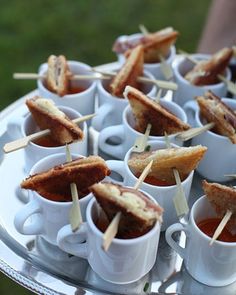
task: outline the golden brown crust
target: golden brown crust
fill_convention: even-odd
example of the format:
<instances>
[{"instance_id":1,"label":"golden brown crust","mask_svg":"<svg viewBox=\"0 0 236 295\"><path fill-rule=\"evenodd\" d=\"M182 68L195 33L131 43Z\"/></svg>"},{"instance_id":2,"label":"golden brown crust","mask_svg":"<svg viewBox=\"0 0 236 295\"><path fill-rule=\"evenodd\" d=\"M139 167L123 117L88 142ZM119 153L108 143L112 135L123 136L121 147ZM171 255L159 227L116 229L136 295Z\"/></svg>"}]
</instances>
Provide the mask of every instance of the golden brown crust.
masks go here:
<instances>
[{"instance_id":1,"label":"golden brown crust","mask_svg":"<svg viewBox=\"0 0 236 295\"><path fill-rule=\"evenodd\" d=\"M134 116L136 124L135 129L140 132L144 133L149 122L152 126L150 134L154 136L163 136L165 133L170 134L176 133L182 131L187 130L191 127L182 121L177 117L159 104L149 98L140 91L132 87L127 86L125 90L125 95L128 99Z\"/></svg>"},{"instance_id":2,"label":"golden brown crust","mask_svg":"<svg viewBox=\"0 0 236 295\"><path fill-rule=\"evenodd\" d=\"M63 96L67 94L68 92L69 86L70 80L69 82L70 77L72 74L69 69L65 56L61 55L58 56L52 55L48 57L48 67L46 81L46 85L49 90L59 95L59 96Z\"/></svg>"},{"instance_id":3,"label":"golden brown crust","mask_svg":"<svg viewBox=\"0 0 236 295\"><path fill-rule=\"evenodd\" d=\"M121 219L119 223L119 229L118 236L125 238L131 238L142 235L148 231L154 225L157 220L161 220L163 209L159 205L155 204L150 200L142 193L134 189L123 187L117 184L104 182L93 185L90 189L98 202L107 216L108 220L111 222L112 220L118 212L122 213ZM136 206L140 206L139 201L143 203L144 209Z\"/></svg>"},{"instance_id":4,"label":"golden brown crust","mask_svg":"<svg viewBox=\"0 0 236 295\"><path fill-rule=\"evenodd\" d=\"M185 75L185 79L187 79L191 84L199 86L208 85L219 83L219 80L217 76L220 74L224 75L224 73L233 55L233 51L232 48L223 48L212 56L212 58L206 61L202 61L198 62L198 64L194 66L194 68Z\"/></svg>"},{"instance_id":5,"label":"golden brown crust","mask_svg":"<svg viewBox=\"0 0 236 295\"><path fill-rule=\"evenodd\" d=\"M78 125L77 125L65 115L65 117L59 117L49 112L41 107L37 104L37 100L42 98L35 96L34 98L26 100L26 104L30 111L35 121L39 128L43 130L46 129L51 129L51 136L55 142L56 142L60 145L63 145L67 143L70 143L77 140L82 140L84 136L82 131Z\"/></svg>"},{"instance_id":6,"label":"golden brown crust","mask_svg":"<svg viewBox=\"0 0 236 295\"><path fill-rule=\"evenodd\" d=\"M46 171L33 175L29 177L21 183L21 188L33 190L37 192L44 197L56 201L71 201L70 183L75 183L77 187L79 197L82 197L88 194L89 192L88 188L92 185L104 179L108 175L111 173L105 162L101 157L97 156L88 156L90 157L76 159L71 162L62 164L54 167Z\"/></svg>"},{"instance_id":7,"label":"golden brown crust","mask_svg":"<svg viewBox=\"0 0 236 295\"><path fill-rule=\"evenodd\" d=\"M123 93L126 86L126 85L130 85L137 88L138 87L138 83L137 79L138 77L143 75L143 47L140 45L133 49L130 55L127 59L125 63L117 74L113 79L110 85L110 91L112 95L118 97L123 98Z\"/></svg>"},{"instance_id":8,"label":"golden brown crust","mask_svg":"<svg viewBox=\"0 0 236 295\"><path fill-rule=\"evenodd\" d=\"M199 145L198 146L186 147L171 148L167 149L161 149L154 151L150 152L138 153L133 153L128 161L128 165L132 172L136 175L141 173L151 160L153 160L152 168L148 175L153 177L158 180L163 181L171 185L175 185L175 178L173 172L173 168L176 168L178 170L181 180L183 180L189 175L191 171L195 169L204 155L207 149L206 147Z\"/></svg>"},{"instance_id":9,"label":"golden brown crust","mask_svg":"<svg viewBox=\"0 0 236 295\"><path fill-rule=\"evenodd\" d=\"M228 107L225 103L221 101L222 100L211 92L209 91L205 93L204 97L200 96L196 98L197 101L199 106L201 115L207 122L211 122L215 123L215 125L213 131L221 135L229 137L229 138L233 144L236 144L236 115L232 109Z\"/></svg>"},{"instance_id":10,"label":"golden brown crust","mask_svg":"<svg viewBox=\"0 0 236 295\"><path fill-rule=\"evenodd\" d=\"M215 210L217 214L222 219L228 209L229 210L233 213L229 221L226 226L230 229L234 229L235 232L236 224L236 190L234 187L230 187L216 183L208 183L205 179L202 183L203 189L205 193L206 196Z\"/></svg>"}]
</instances>

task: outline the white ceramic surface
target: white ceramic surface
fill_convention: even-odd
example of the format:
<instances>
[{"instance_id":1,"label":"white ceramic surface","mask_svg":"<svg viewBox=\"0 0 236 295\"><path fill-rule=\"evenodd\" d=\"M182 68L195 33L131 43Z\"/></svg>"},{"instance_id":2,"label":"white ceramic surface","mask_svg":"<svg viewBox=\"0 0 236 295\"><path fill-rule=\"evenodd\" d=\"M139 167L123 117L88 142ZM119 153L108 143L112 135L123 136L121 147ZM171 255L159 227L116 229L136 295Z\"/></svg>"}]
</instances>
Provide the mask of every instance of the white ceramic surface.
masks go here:
<instances>
[{"instance_id":1,"label":"white ceramic surface","mask_svg":"<svg viewBox=\"0 0 236 295\"><path fill-rule=\"evenodd\" d=\"M99 147L102 151L111 156L120 159L124 159L126 152L133 146L136 139L137 138L143 135L143 134L139 132L134 129L135 122L130 106L128 105L123 112L122 124L108 127L104 129L100 132L99 139ZM161 105L171 112L184 122L187 123L187 117L183 109L173 102L168 101L161 99L160 101ZM182 141L176 139L175 135L168 135L169 139L171 142L180 146L183 144ZM108 139L113 136L119 138L120 143L115 145L108 142ZM149 140L156 140L165 141L165 136L149 136Z\"/></svg>"},{"instance_id":2,"label":"white ceramic surface","mask_svg":"<svg viewBox=\"0 0 236 295\"><path fill-rule=\"evenodd\" d=\"M24 148L25 162L25 172L28 174L33 165L41 159L49 155L57 153L65 153L65 145L56 147L47 147L41 146L33 142L29 142L29 144ZM8 122L7 130L9 134L12 138L21 138L39 131L39 129L36 125L31 114L29 114L25 117L21 116L23 117L14 118ZM69 144L70 150L73 153L78 153L84 156L88 155L87 154L88 140L87 122L79 123L80 128L83 130L84 135L84 139L81 141L77 141ZM78 112L68 107L62 106L57 107L66 114L70 119L74 119L83 116Z\"/></svg>"},{"instance_id":3,"label":"white ceramic surface","mask_svg":"<svg viewBox=\"0 0 236 295\"><path fill-rule=\"evenodd\" d=\"M163 221L161 229L163 232L169 226L174 223L178 221L176 211L174 206L173 199L177 192L177 185L165 186L159 186L153 185L143 182L140 187L143 190L151 195L160 205L164 210L163 217ZM114 160L109 160L106 162L111 171L115 172L123 178L124 185L130 186L134 186L138 179L132 172L128 166L128 162L131 156L133 147L125 155L124 161ZM187 201L188 201L194 173L193 170L186 179L182 181L182 185ZM157 141L148 141L147 145L150 145L150 150L165 149L167 145L162 141ZM177 145L171 144L173 147L177 147Z\"/></svg>"},{"instance_id":4,"label":"white ceramic surface","mask_svg":"<svg viewBox=\"0 0 236 295\"><path fill-rule=\"evenodd\" d=\"M236 243L232 243L217 241L215 241L211 247L209 244L211 239L198 228L197 223L208 218L215 217L216 214L206 197L204 196L195 202L191 210L189 222L186 226L179 223L173 225L168 228L166 232L166 239L169 244L184 260L186 268L192 277L204 284L211 286L224 286L236 281ZM187 237L186 245L185 248L180 247L172 238L172 234L179 231L184 231Z\"/></svg>"},{"instance_id":5,"label":"white ceramic surface","mask_svg":"<svg viewBox=\"0 0 236 295\"><path fill-rule=\"evenodd\" d=\"M97 204L95 199L93 198L89 203L87 208L86 215L87 220L76 233L73 233L69 225L66 226L59 231L57 239L58 244L61 249L76 256L86 258L88 261L92 269L102 278L107 281L119 284L127 284L136 281L141 278L151 270L155 262L159 240L160 230L160 225L158 221L149 232L140 237L132 239L122 239L114 238L107 252L102 249L103 237L103 233L95 226L94 222L98 215ZM83 236L87 242L78 245L77 238ZM155 202L146 192L145 194Z\"/></svg>"},{"instance_id":6,"label":"white ceramic surface","mask_svg":"<svg viewBox=\"0 0 236 295\"><path fill-rule=\"evenodd\" d=\"M49 200L43 197L34 191L29 191L30 197L30 201L19 210L16 214L14 218L14 224L16 228L21 234L28 235L39 235L47 241L52 244L56 245L56 239L58 231L64 226L69 223L69 213L73 202L58 202ZM55 166L66 162L66 157L65 153L61 154L55 154L44 158L35 164L30 171L30 175L45 171ZM91 193L79 200L83 221L87 219L85 214L87 206L92 197ZM72 154L72 160L83 156L76 154Z\"/></svg>"},{"instance_id":7,"label":"white ceramic surface","mask_svg":"<svg viewBox=\"0 0 236 295\"><path fill-rule=\"evenodd\" d=\"M92 120L91 125L98 131L100 131L106 127L119 124L122 122L122 114L125 107L129 104L128 100L124 98L120 98L112 95L110 93L107 89L111 81L112 80L106 80L104 81L98 81L97 87L98 91L98 108L96 111L96 116ZM149 84L142 84L142 91L149 96L155 96L156 92L156 86L153 84ZM144 77L151 78L149 79L154 79L153 75L148 72L144 71Z\"/></svg>"},{"instance_id":8,"label":"white ceramic surface","mask_svg":"<svg viewBox=\"0 0 236 295\"><path fill-rule=\"evenodd\" d=\"M217 134L212 131L206 131L200 135L193 138L191 144L192 145L196 145L201 144L209 148L198 166L196 170L200 173L203 177L213 181L217 181L224 182L231 180L230 178L225 176L227 174L236 174L236 168L235 164L236 158L236 144L233 144L228 137ZM188 115L190 121L192 121L193 126L199 127L203 126L202 122L200 118L200 113L198 105L195 101L187 102L184 107ZM236 110L236 100L224 98L221 100L234 110Z\"/></svg>"},{"instance_id":9,"label":"white ceramic surface","mask_svg":"<svg viewBox=\"0 0 236 295\"><path fill-rule=\"evenodd\" d=\"M180 58L176 60L173 64L174 77L175 81L178 85L178 89L174 92L173 96L173 100L177 103L182 106L187 102L194 99L196 96L203 95L207 90L211 90L213 92L218 96L223 97L221 96L226 96L227 90L225 83L221 82L213 85L197 86L193 85L187 80L183 77L194 67L193 63L184 57L180 57ZM205 60L209 59L210 55L200 54L193 54L192 57L197 60ZM227 68L226 73L226 77L229 81L231 77L231 71Z\"/></svg>"},{"instance_id":10,"label":"white ceramic surface","mask_svg":"<svg viewBox=\"0 0 236 295\"><path fill-rule=\"evenodd\" d=\"M48 90L44 85L43 80L39 79L37 83L39 95L45 98L51 98L57 105L61 105L66 106L73 108L79 112L83 115L92 114L94 111L94 106L96 86L96 81L92 80L75 80L70 82L73 87L80 87L86 89L79 93L72 94L68 94L61 97L54 93ZM91 67L86 64L80 62L74 61L68 61L68 65L70 70L73 74L84 75L93 75ZM48 65L45 63L39 67L39 75L44 75L47 71Z\"/></svg>"}]
</instances>

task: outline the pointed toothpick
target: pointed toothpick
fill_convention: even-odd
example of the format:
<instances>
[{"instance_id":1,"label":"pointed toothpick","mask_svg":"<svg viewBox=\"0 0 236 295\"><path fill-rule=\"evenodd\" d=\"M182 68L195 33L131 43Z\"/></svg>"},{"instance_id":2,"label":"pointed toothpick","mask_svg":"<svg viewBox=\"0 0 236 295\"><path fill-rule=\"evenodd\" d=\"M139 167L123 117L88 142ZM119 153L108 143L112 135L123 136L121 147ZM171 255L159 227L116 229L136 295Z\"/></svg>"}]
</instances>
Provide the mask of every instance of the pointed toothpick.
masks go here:
<instances>
[{"instance_id":1,"label":"pointed toothpick","mask_svg":"<svg viewBox=\"0 0 236 295\"><path fill-rule=\"evenodd\" d=\"M122 212L117 212L115 216L107 228L104 234L103 235L103 242L102 246L105 251L107 251L109 248L113 239L114 239L118 231L120 219L122 214L120 213ZM149 162L149 163L145 168L134 186L134 190L138 190L140 186L146 177L149 173L152 165L153 164L153 160Z\"/></svg>"},{"instance_id":2,"label":"pointed toothpick","mask_svg":"<svg viewBox=\"0 0 236 295\"><path fill-rule=\"evenodd\" d=\"M208 130L212 129L214 127L215 123L211 122L201 127L198 127L192 128L188 130L181 132L176 135L176 138L182 141L186 141L192 139L194 137L199 135Z\"/></svg>"},{"instance_id":3,"label":"pointed toothpick","mask_svg":"<svg viewBox=\"0 0 236 295\"><path fill-rule=\"evenodd\" d=\"M72 198L72 205L70 211L69 217L72 230L74 232L78 230L83 221L82 220L82 216L79 201L78 193L77 188L75 183L71 183L70 185ZM72 160L72 159L69 147L70 146L66 145L66 156L67 162L71 162Z\"/></svg>"},{"instance_id":4,"label":"pointed toothpick","mask_svg":"<svg viewBox=\"0 0 236 295\"><path fill-rule=\"evenodd\" d=\"M157 95L155 99L156 104L157 103L160 103L160 99L162 94L163 89L160 88L157 93Z\"/></svg>"},{"instance_id":5,"label":"pointed toothpick","mask_svg":"<svg viewBox=\"0 0 236 295\"><path fill-rule=\"evenodd\" d=\"M228 210L227 211L220 223L215 231L213 236L210 242L210 246L212 246L212 245L217 238L219 237L227 223L231 217L232 215L232 211Z\"/></svg>"},{"instance_id":6,"label":"pointed toothpick","mask_svg":"<svg viewBox=\"0 0 236 295\"><path fill-rule=\"evenodd\" d=\"M145 134L142 135L138 137L137 138L135 141L132 151L132 152L136 152L140 153L144 151L147 145L148 137L149 137L152 125L150 124L148 124L146 129Z\"/></svg>"}]
</instances>

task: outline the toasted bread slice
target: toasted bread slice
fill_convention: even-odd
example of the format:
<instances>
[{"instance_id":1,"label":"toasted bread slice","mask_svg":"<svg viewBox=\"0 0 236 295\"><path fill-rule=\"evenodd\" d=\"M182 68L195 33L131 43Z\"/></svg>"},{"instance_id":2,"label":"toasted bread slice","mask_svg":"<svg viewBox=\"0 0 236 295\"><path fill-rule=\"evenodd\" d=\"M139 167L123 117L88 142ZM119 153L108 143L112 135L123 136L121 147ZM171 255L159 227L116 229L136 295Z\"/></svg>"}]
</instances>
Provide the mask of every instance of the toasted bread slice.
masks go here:
<instances>
[{"instance_id":1,"label":"toasted bread slice","mask_svg":"<svg viewBox=\"0 0 236 295\"><path fill-rule=\"evenodd\" d=\"M70 83L69 79L72 74L69 69L65 56L61 55L58 56L52 55L48 57L48 67L46 79L46 85L49 90L59 95L59 96L63 96L68 93L69 83Z\"/></svg>"},{"instance_id":2,"label":"toasted bread slice","mask_svg":"<svg viewBox=\"0 0 236 295\"><path fill-rule=\"evenodd\" d=\"M130 50L139 45L142 44L144 48L144 63L153 63L160 62L159 54L161 54L164 58L167 57L171 46L175 43L179 33L175 31L170 26L166 28L161 30L154 33L150 33L139 38L134 41L130 38L123 40L117 40L113 46L113 51L117 53L125 53L126 56L130 54Z\"/></svg>"},{"instance_id":3,"label":"toasted bread slice","mask_svg":"<svg viewBox=\"0 0 236 295\"><path fill-rule=\"evenodd\" d=\"M138 87L138 83L137 79L138 77L143 75L143 47L140 45L133 49L130 55L126 61L125 63L117 74L113 79L110 85L110 91L112 95L123 98L123 94L124 90L127 85L130 85L137 88Z\"/></svg>"},{"instance_id":4,"label":"toasted bread slice","mask_svg":"<svg viewBox=\"0 0 236 295\"><path fill-rule=\"evenodd\" d=\"M51 129L51 134L52 139L60 145L63 145L67 143L70 143L77 140L82 140L84 135L82 130L71 120L61 111L56 107L52 100L47 99L36 96L34 98L26 100L26 104L30 111L36 123L40 129Z\"/></svg>"},{"instance_id":5,"label":"toasted bread slice","mask_svg":"<svg viewBox=\"0 0 236 295\"><path fill-rule=\"evenodd\" d=\"M182 121L180 119L163 107L160 104L149 98L140 91L132 87L128 86L125 89L124 96L128 98L136 123L135 128L138 132L144 133L149 122L152 126L151 130L150 135L157 136L163 136L165 133L170 134L176 133L182 131L187 130L191 127Z\"/></svg>"},{"instance_id":6,"label":"toasted bread slice","mask_svg":"<svg viewBox=\"0 0 236 295\"><path fill-rule=\"evenodd\" d=\"M178 170L181 180L183 180L188 176L191 171L195 169L200 161L203 157L207 149L206 147L199 145L198 146L184 147L161 149L155 151L139 153L132 153L131 157L128 162L128 166L135 175L141 174L144 169L152 159L153 161L152 167L148 176L151 176L158 180L163 181L171 185L175 185L175 178L173 172L173 168L176 168Z\"/></svg>"},{"instance_id":7,"label":"toasted bread slice","mask_svg":"<svg viewBox=\"0 0 236 295\"><path fill-rule=\"evenodd\" d=\"M144 195L144 194L137 190L121 186L116 183L102 183L94 184L90 189L94 195L97 201L100 205L107 216L108 220L111 222L114 217L115 217L116 213L121 212L122 216L119 224L118 237L127 238L133 238L141 235L145 233L151 229L154 225L156 221L162 221L162 215L163 209L158 205L154 203Z\"/></svg>"},{"instance_id":8,"label":"toasted bread slice","mask_svg":"<svg viewBox=\"0 0 236 295\"><path fill-rule=\"evenodd\" d=\"M71 195L70 184L75 183L78 191L78 195L80 198L88 194L89 192L88 188L92 185L104 179L108 175L111 173L105 162L101 157L97 156L90 156L86 158L79 158L70 162L59 165L52 168L46 171L33 175L29 177L21 183L21 188L33 190L37 192L44 197L51 200L56 201L71 201Z\"/></svg>"},{"instance_id":9,"label":"toasted bread slice","mask_svg":"<svg viewBox=\"0 0 236 295\"><path fill-rule=\"evenodd\" d=\"M233 144L236 144L236 115L233 110L226 105L222 100L211 92L209 91L205 93L204 97L200 96L195 99L197 100L200 110L201 116L208 122L214 122L215 124L213 131L221 135L229 137L229 138Z\"/></svg>"},{"instance_id":10,"label":"toasted bread slice","mask_svg":"<svg viewBox=\"0 0 236 295\"><path fill-rule=\"evenodd\" d=\"M228 209L229 210L233 213L231 217L226 226L228 229L235 233L236 233L236 190L234 187L230 187L216 183L208 183L205 179L202 183L204 192L206 196L212 205L215 210L217 214L220 218L223 218Z\"/></svg>"},{"instance_id":11,"label":"toasted bread slice","mask_svg":"<svg viewBox=\"0 0 236 295\"><path fill-rule=\"evenodd\" d=\"M208 85L215 84L220 82L219 78L217 76L220 74L224 75L224 73L233 55L233 49L231 48L223 48L212 56L212 58L206 61L201 61L197 63L192 70L188 72L185 76L185 80L186 79L192 84L198 86Z\"/></svg>"}]
</instances>

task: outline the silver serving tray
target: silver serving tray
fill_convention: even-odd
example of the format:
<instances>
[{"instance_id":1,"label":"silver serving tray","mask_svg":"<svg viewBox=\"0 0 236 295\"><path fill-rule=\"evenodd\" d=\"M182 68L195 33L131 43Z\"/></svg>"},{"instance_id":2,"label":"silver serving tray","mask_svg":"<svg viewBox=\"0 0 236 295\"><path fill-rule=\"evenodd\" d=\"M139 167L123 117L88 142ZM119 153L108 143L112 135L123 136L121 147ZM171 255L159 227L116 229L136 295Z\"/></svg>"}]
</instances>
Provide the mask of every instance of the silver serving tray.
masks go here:
<instances>
[{"instance_id":1,"label":"silver serving tray","mask_svg":"<svg viewBox=\"0 0 236 295\"><path fill-rule=\"evenodd\" d=\"M49 244L41 238L34 236L25 236L18 233L14 227L13 220L16 213L24 204L27 200L25 195L17 193L17 189L21 180L26 176L23 169L24 165L23 150L4 155L2 149L4 144L12 140L7 132L7 124L12 118L23 116L27 113L27 109L24 103L26 97L31 97L38 92L35 90L15 102L9 106L0 113L0 176L1 184L0 207L0 270L12 279L26 288L38 294L74 294L78 295L87 294L173 294L199 295L201 294L216 295L236 295L236 283L230 285L225 287L217 288L209 287L194 280L187 272L182 265L182 259L172 251L166 243L163 232L161 235L157 259L154 267L150 273L140 280L134 283L126 285L122 285L112 284L104 281L95 273L90 268L87 261L67 254L56 247ZM201 177L195 173L190 200L190 205L202 194L201 185ZM101 154L97 147L97 133L94 129L90 127L89 132L89 144L91 153L99 154L108 160L108 155ZM182 234L176 237L183 246L186 238ZM114 63L101 69L110 69L118 64ZM149 287L147 291L143 291L148 282Z\"/></svg>"}]
</instances>

